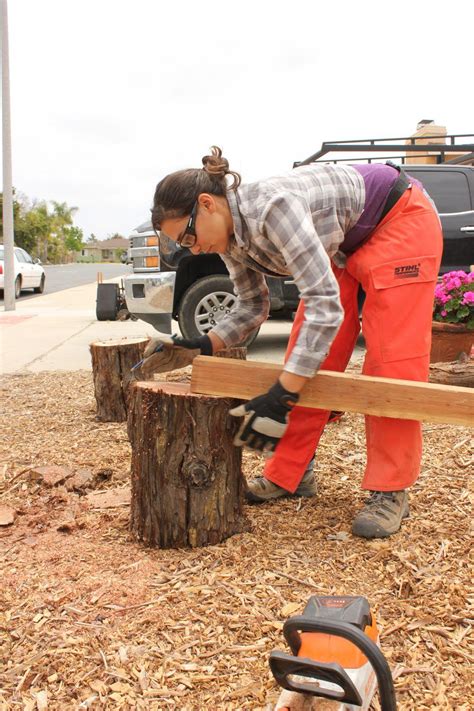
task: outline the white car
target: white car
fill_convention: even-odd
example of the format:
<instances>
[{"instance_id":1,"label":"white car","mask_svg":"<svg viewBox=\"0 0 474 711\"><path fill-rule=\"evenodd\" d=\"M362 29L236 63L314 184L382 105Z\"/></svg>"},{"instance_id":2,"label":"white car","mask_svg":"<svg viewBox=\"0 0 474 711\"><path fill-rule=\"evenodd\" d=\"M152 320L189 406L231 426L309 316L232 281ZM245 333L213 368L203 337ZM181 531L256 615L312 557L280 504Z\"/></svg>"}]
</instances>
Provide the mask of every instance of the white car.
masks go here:
<instances>
[{"instance_id":1,"label":"white car","mask_svg":"<svg viewBox=\"0 0 474 711\"><path fill-rule=\"evenodd\" d=\"M31 256L23 249L15 247L14 252L15 288L15 298L19 298L20 294L22 290L31 288L37 293L43 293L45 284L45 273L40 260L33 260ZM4 291L4 246L0 244L0 291Z\"/></svg>"}]
</instances>

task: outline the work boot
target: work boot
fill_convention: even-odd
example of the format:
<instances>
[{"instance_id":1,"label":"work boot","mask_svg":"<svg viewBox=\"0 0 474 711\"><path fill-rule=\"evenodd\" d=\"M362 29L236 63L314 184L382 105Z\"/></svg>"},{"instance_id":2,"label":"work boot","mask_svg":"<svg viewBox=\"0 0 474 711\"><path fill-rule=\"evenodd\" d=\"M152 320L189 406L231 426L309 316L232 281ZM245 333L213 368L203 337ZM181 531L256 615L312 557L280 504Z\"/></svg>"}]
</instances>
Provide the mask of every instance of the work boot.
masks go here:
<instances>
[{"instance_id":1,"label":"work boot","mask_svg":"<svg viewBox=\"0 0 474 711\"><path fill-rule=\"evenodd\" d=\"M302 479L296 491L292 493L274 483L262 476L256 477L248 483L248 488L245 493L245 497L248 502L256 504L284 497L311 497L316 495L317 491L317 485L312 465L314 461L314 457L308 466Z\"/></svg>"},{"instance_id":2,"label":"work boot","mask_svg":"<svg viewBox=\"0 0 474 711\"><path fill-rule=\"evenodd\" d=\"M377 491L371 491L364 507L356 516L353 521L352 528L352 532L354 535L366 538L381 538L389 536L398 531L401 525L402 519L408 517L409 513L408 500L408 492L404 490L391 492Z\"/></svg>"}]
</instances>

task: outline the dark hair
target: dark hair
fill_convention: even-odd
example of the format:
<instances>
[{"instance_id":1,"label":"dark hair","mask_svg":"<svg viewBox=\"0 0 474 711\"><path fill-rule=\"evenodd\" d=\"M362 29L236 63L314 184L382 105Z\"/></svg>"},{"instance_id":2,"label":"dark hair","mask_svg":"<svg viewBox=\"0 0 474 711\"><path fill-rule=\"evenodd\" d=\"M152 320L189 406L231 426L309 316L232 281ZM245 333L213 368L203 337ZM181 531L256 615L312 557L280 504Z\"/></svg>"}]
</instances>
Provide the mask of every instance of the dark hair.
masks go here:
<instances>
[{"instance_id":1,"label":"dark hair","mask_svg":"<svg viewBox=\"0 0 474 711\"><path fill-rule=\"evenodd\" d=\"M222 155L222 150L216 146L211 146L211 155L202 157L203 169L186 169L169 174L158 183L155 191L152 210L152 224L155 230L159 230L164 219L186 216L190 214L194 204L201 193L208 193L224 197L228 190L236 190L240 184L241 178L239 174L229 170L229 163ZM233 179L229 185L226 179L229 174Z\"/></svg>"}]
</instances>

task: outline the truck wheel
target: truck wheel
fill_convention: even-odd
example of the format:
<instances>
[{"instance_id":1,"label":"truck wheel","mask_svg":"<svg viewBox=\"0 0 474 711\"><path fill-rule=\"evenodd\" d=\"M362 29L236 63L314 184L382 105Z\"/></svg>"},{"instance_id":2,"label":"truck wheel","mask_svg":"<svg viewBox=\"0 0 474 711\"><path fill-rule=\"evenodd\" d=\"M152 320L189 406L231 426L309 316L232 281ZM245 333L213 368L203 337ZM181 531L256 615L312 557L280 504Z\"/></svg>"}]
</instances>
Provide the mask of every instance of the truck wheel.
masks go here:
<instances>
[{"instance_id":1,"label":"truck wheel","mask_svg":"<svg viewBox=\"0 0 474 711\"><path fill-rule=\"evenodd\" d=\"M192 284L184 294L179 305L178 314L178 320L181 332L184 338L195 338L206 334L228 313L233 309L236 300L231 279L224 275L212 275L200 279ZM243 340L241 345L248 347L255 339L260 329L256 329Z\"/></svg>"},{"instance_id":2,"label":"truck wheel","mask_svg":"<svg viewBox=\"0 0 474 711\"><path fill-rule=\"evenodd\" d=\"M99 283L97 287L96 316L98 321L104 321L108 320L115 321L119 310L119 285L114 283L110 284Z\"/></svg>"}]
</instances>

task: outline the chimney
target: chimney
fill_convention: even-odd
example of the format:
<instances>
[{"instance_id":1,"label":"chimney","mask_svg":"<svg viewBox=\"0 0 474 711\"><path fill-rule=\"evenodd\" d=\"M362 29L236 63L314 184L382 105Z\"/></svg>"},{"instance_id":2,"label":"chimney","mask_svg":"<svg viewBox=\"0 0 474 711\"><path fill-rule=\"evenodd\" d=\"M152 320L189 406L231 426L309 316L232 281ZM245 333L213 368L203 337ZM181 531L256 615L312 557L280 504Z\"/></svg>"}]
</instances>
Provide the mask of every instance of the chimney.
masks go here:
<instances>
[{"instance_id":1,"label":"chimney","mask_svg":"<svg viewBox=\"0 0 474 711\"><path fill-rule=\"evenodd\" d=\"M424 126L430 124L434 124L434 120L430 119L423 119L417 123L417 130L421 129Z\"/></svg>"},{"instance_id":2,"label":"chimney","mask_svg":"<svg viewBox=\"0 0 474 711\"><path fill-rule=\"evenodd\" d=\"M445 126L435 124L434 120L428 119L423 119L418 122L416 131L412 134L412 138L417 138L414 143L427 146L430 144L445 144L446 140L447 130ZM436 164L438 153L429 154L428 148L419 152L411 152L406 155L406 164ZM411 143L407 139L406 144Z\"/></svg>"}]
</instances>

